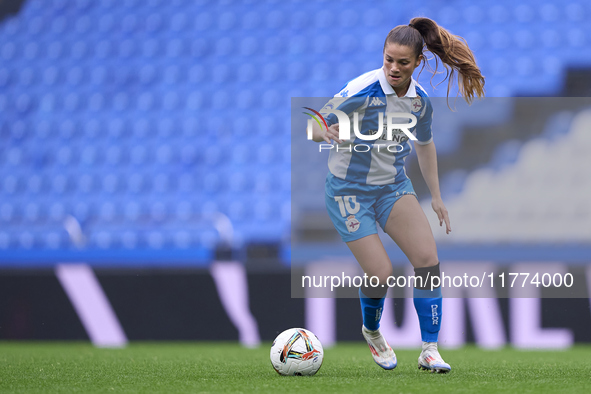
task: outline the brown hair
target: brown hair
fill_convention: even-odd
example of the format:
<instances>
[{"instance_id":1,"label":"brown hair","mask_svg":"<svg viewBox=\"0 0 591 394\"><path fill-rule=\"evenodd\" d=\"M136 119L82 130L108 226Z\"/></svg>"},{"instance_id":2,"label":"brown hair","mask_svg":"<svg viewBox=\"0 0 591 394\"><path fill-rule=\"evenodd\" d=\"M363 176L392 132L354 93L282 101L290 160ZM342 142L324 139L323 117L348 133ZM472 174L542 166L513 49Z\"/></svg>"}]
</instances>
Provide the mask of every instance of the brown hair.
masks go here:
<instances>
[{"instance_id":1,"label":"brown hair","mask_svg":"<svg viewBox=\"0 0 591 394\"><path fill-rule=\"evenodd\" d=\"M449 79L447 92L448 96L456 72L458 72L458 84L460 93L469 104L473 101L475 97L483 98L485 79L476 63L474 55L463 38L452 34L429 18L418 17L411 19L409 26L401 25L391 30L385 40L384 49L388 43L392 43L412 47L417 57L424 52L424 48L435 55L436 64L434 72L438 71L438 57L446 69L446 79Z\"/></svg>"}]
</instances>

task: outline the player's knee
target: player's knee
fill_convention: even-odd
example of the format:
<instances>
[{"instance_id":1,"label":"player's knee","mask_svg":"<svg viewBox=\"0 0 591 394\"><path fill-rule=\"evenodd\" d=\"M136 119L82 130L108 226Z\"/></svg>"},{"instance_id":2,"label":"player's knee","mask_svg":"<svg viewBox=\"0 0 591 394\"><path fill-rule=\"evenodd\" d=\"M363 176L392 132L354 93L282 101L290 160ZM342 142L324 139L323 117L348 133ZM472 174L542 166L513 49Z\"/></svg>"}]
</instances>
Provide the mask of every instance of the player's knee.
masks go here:
<instances>
[{"instance_id":1,"label":"player's knee","mask_svg":"<svg viewBox=\"0 0 591 394\"><path fill-rule=\"evenodd\" d=\"M440 286L439 282L434 283L432 278L440 278L440 267L439 263L435 265L427 267L415 267L414 270L416 279L415 288L423 290L433 290L432 286L434 287L438 287Z\"/></svg>"},{"instance_id":2,"label":"player's knee","mask_svg":"<svg viewBox=\"0 0 591 394\"><path fill-rule=\"evenodd\" d=\"M386 267L381 267L374 272L373 275L379 279L379 283L382 284L386 284L387 282L388 277L392 276L393 271L392 266L388 266Z\"/></svg>"},{"instance_id":3,"label":"player's knee","mask_svg":"<svg viewBox=\"0 0 591 394\"><path fill-rule=\"evenodd\" d=\"M423 250L415 256L411 262L415 268L430 267L434 266L438 264L438 258L437 254L435 250L432 251L428 250Z\"/></svg>"},{"instance_id":4,"label":"player's knee","mask_svg":"<svg viewBox=\"0 0 591 394\"><path fill-rule=\"evenodd\" d=\"M366 272L366 274L369 278L366 285L365 283L361 289L362 293L367 297L375 299L379 299L385 297L388 289L387 285L388 281L388 277L392 275L393 270L391 265L389 266L379 267L374 269L370 272Z\"/></svg>"}]
</instances>

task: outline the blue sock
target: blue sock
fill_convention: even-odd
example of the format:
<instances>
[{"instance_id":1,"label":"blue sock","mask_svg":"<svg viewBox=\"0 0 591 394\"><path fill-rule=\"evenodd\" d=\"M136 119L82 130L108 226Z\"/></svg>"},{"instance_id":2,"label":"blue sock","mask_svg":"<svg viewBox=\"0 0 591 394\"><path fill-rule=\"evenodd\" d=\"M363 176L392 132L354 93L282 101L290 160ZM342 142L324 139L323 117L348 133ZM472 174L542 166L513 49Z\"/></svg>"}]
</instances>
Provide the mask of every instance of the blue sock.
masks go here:
<instances>
[{"instance_id":1,"label":"blue sock","mask_svg":"<svg viewBox=\"0 0 591 394\"><path fill-rule=\"evenodd\" d=\"M442 297L441 288L437 288L432 290L424 290L413 288L414 305L418 315L421 333L422 341L427 342L437 342L440 328L442 312Z\"/></svg>"},{"instance_id":2,"label":"blue sock","mask_svg":"<svg viewBox=\"0 0 591 394\"><path fill-rule=\"evenodd\" d=\"M363 319L363 325L369 330L376 330L380 327L379 323L381 318L385 297L380 299L376 299L370 298L364 295L360 288L359 293L360 300Z\"/></svg>"}]
</instances>

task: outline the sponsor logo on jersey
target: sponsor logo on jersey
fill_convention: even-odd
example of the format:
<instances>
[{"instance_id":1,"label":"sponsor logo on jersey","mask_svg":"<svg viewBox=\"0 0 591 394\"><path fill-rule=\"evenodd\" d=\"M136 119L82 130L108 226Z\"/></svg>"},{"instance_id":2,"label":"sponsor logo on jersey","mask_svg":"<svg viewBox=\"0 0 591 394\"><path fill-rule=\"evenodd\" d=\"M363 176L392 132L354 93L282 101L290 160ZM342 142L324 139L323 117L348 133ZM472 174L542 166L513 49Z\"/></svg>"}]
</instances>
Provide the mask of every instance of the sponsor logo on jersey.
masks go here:
<instances>
[{"instance_id":1,"label":"sponsor logo on jersey","mask_svg":"<svg viewBox=\"0 0 591 394\"><path fill-rule=\"evenodd\" d=\"M350 233L355 232L359 229L360 225L360 222L356 219L354 215L350 215L347 219L346 221L346 225L348 230Z\"/></svg>"},{"instance_id":2,"label":"sponsor logo on jersey","mask_svg":"<svg viewBox=\"0 0 591 394\"><path fill-rule=\"evenodd\" d=\"M369 105L370 106L381 106L386 105L377 97L373 97L370 102Z\"/></svg>"},{"instance_id":3,"label":"sponsor logo on jersey","mask_svg":"<svg viewBox=\"0 0 591 394\"><path fill-rule=\"evenodd\" d=\"M399 129L396 129L392 130L392 138L389 140L398 143L402 143L408 140L409 138L404 132L403 130ZM382 133L382 135L376 140L384 140L384 141L388 140L388 137L386 133ZM368 130L368 135L374 135L378 133L378 131L376 130Z\"/></svg>"}]
</instances>

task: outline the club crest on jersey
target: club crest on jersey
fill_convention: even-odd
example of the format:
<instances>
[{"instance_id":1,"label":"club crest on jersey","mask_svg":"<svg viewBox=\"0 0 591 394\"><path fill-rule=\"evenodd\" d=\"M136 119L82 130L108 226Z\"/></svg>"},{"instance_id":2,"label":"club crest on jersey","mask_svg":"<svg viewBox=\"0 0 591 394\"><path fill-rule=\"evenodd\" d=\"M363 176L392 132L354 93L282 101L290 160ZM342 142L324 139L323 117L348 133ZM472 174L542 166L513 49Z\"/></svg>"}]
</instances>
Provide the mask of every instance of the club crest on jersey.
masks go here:
<instances>
[{"instance_id":1,"label":"club crest on jersey","mask_svg":"<svg viewBox=\"0 0 591 394\"><path fill-rule=\"evenodd\" d=\"M350 233L355 232L359 229L360 225L360 222L356 219L354 215L350 215L347 219L346 221L346 225L348 230Z\"/></svg>"},{"instance_id":2,"label":"club crest on jersey","mask_svg":"<svg viewBox=\"0 0 591 394\"><path fill-rule=\"evenodd\" d=\"M423 103L422 105L422 100L419 98L413 98L411 101L411 111L414 112L418 112L421 110Z\"/></svg>"}]
</instances>

